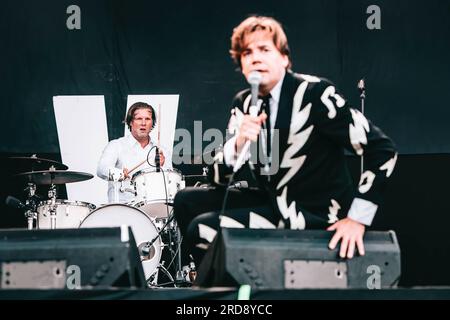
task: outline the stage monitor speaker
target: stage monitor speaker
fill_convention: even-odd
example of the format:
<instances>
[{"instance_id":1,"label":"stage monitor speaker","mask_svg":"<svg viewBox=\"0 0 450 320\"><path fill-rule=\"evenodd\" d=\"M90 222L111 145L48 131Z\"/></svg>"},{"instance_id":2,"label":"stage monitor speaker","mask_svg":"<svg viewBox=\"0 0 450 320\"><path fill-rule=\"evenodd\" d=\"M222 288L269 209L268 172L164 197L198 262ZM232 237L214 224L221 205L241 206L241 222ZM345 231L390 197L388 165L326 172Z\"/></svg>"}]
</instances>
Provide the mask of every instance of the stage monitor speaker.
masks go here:
<instances>
[{"instance_id":1,"label":"stage monitor speaker","mask_svg":"<svg viewBox=\"0 0 450 320\"><path fill-rule=\"evenodd\" d=\"M401 271L400 258L400 249L395 233L391 231L384 232L374 231L366 231L364 239L365 255L360 257L357 253L352 259L343 259L339 257L339 247L334 250L329 250L328 245L333 233L320 230L290 230L242 229L224 229L218 235L207 252L199 268L196 285L203 287L220 286L236 286L247 284L255 288L286 289L313 288L366 288L370 289L396 287L399 280Z\"/></svg>"},{"instance_id":2,"label":"stage monitor speaker","mask_svg":"<svg viewBox=\"0 0 450 320\"><path fill-rule=\"evenodd\" d=\"M140 288L146 287L145 277L133 234L130 227L121 228L98 228L43 230L0 230L0 289L84 289L117 287Z\"/></svg>"}]
</instances>

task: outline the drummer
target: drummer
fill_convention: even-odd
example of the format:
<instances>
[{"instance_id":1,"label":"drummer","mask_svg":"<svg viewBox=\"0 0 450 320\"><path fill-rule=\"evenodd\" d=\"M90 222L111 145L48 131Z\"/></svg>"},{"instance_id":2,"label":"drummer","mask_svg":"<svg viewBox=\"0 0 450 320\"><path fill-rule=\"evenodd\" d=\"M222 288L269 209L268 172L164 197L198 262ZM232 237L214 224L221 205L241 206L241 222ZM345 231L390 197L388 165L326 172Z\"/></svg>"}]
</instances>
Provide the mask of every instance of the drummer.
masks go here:
<instances>
[{"instance_id":1,"label":"drummer","mask_svg":"<svg viewBox=\"0 0 450 320\"><path fill-rule=\"evenodd\" d=\"M99 161L97 169L97 175L103 179L109 181L108 192L108 198L110 203L127 203L133 201L135 197L130 181L133 174L144 169L154 168L156 171L156 144L150 139L150 133L156 125L156 117L155 112L152 106L143 102L136 102L129 109L126 116L125 122L132 134L110 141L105 148ZM171 155L164 147L158 146L160 158L160 166L163 170L172 169Z\"/></svg>"}]
</instances>

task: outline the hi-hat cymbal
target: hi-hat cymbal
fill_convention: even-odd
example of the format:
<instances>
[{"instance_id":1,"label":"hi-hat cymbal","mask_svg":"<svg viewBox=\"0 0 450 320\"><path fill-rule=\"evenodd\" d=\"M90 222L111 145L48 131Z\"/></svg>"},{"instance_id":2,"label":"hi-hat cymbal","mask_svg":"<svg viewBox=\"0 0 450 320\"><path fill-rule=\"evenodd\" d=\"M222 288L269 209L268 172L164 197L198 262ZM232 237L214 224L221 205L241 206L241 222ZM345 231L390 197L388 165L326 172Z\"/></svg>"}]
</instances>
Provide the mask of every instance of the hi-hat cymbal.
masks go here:
<instances>
[{"instance_id":1,"label":"hi-hat cymbal","mask_svg":"<svg viewBox=\"0 0 450 320\"><path fill-rule=\"evenodd\" d=\"M14 162L15 167L19 168L23 171L22 169L26 169L24 171L38 171L49 170L52 166L56 170L67 170L69 166L67 166L62 163L52 160L47 159L39 158L35 155L29 157L10 157L9 159Z\"/></svg>"},{"instance_id":2,"label":"hi-hat cymbal","mask_svg":"<svg viewBox=\"0 0 450 320\"><path fill-rule=\"evenodd\" d=\"M56 170L50 170L46 171L37 171L21 173L15 176L25 180L32 183L39 185L62 184L68 183L79 182L91 179L94 177L92 174L87 173L70 171Z\"/></svg>"}]
</instances>

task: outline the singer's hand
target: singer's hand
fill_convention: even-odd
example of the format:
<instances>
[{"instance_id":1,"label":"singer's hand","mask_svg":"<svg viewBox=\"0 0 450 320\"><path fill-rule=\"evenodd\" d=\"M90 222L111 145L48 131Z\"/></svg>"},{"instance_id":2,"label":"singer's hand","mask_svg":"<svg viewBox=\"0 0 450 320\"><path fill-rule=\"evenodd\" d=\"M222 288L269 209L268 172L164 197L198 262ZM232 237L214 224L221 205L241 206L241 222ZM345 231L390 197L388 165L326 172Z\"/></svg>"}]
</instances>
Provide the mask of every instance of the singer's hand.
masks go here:
<instances>
[{"instance_id":1,"label":"singer's hand","mask_svg":"<svg viewBox=\"0 0 450 320\"><path fill-rule=\"evenodd\" d=\"M236 139L236 152L240 152L247 140L253 141L257 141L259 134L261 130L262 123L267 119L267 114L262 112L259 116L255 117L249 115L245 115L243 119L242 123L240 127L239 133Z\"/></svg>"},{"instance_id":2,"label":"singer's hand","mask_svg":"<svg viewBox=\"0 0 450 320\"><path fill-rule=\"evenodd\" d=\"M344 218L331 226L327 228L327 231L336 231L332 238L329 244L329 248L333 250L337 245L339 241L341 241L340 252L340 257L343 258L347 257L349 259L353 258L355 251L355 247L357 248L360 255L364 255L365 253L364 247L363 238L365 231L365 226L362 224L349 218Z\"/></svg>"},{"instance_id":3,"label":"singer's hand","mask_svg":"<svg viewBox=\"0 0 450 320\"><path fill-rule=\"evenodd\" d=\"M165 157L161 149L160 148L160 153L159 151L160 157L160 166L163 166L165 162Z\"/></svg>"}]
</instances>

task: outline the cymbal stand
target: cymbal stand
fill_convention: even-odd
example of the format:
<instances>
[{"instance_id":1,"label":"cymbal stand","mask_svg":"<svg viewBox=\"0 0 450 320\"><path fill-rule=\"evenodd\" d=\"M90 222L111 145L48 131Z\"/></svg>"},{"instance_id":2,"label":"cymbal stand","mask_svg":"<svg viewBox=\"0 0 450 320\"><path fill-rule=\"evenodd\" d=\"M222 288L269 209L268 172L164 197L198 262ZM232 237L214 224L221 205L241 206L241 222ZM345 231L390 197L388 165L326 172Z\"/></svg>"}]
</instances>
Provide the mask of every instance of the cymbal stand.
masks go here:
<instances>
[{"instance_id":1,"label":"cymbal stand","mask_svg":"<svg viewBox=\"0 0 450 320\"><path fill-rule=\"evenodd\" d=\"M36 218L37 220L36 205L34 198L36 190L36 185L33 183L28 182L28 187L24 190L28 191L27 199L26 201L26 205L31 207L34 209L32 210L27 210L25 213L26 219L27 217L27 222L28 230L32 230L33 228L33 223Z\"/></svg>"},{"instance_id":2,"label":"cymbal stand","mask_svg":"<svg viewBox=\"0 0 450 320\"><path fill-rule=\"evenodd\" d=\"M177 257L176 280L176 285L179 286L184 286L186 283L185 272L183 269L181 257L181 233L179 229L175 223L175 226L173 230L175 231L175 236L176 238L174 242L176 244L177 248L176 253L177 253Z\"/></svg>"},{"instance_id":3,"label":"cymbal stand","mask_svg":"<svg viewBox=\"0 0 450 320\"><path fill-rule=\"evenodd\" d=\"M50 204L49 209L51 225L51 229L56 229L56 200L57 194L56 185L53 184L52 183L48 192L48 196L50 200Z\"/></svg>"},{"instance_id":4,"label":"cymbal stand","mask_svg":"<svg viewBox=\"0 0 450 320\"><path fill-rule=\"evenodd\" d=\"M147 286L151 288L152 287L161 287L175 284L175 281L173 277L164 265L164 261L163 260L161 264L160 262L154 274L153 273L147 281ZM170 282L166 283L158 283L158 270L159 270L166 275Z\"/></svg>"}]
</instances>

